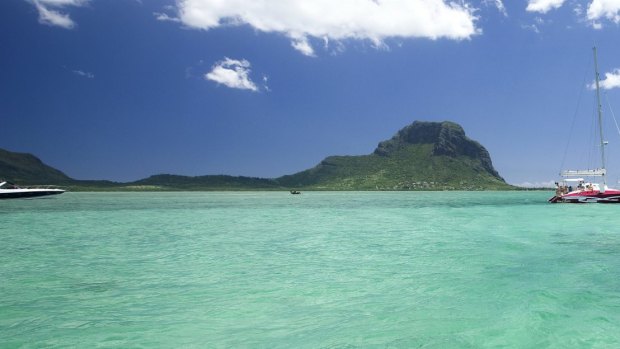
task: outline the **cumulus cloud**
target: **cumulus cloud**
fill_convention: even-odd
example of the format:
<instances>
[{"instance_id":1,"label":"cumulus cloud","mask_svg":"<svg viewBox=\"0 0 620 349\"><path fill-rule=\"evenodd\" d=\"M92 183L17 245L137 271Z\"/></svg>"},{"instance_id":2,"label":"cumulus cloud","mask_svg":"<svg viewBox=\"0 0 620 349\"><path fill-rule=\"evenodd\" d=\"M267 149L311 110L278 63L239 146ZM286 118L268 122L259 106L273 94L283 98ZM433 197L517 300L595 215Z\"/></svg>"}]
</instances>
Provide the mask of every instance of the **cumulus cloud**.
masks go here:
<instances>
[{"instance_id":1,"label":"cumulus cloud","mask_svg":"<svg viewBox=\"0 0 620 349\"><path fill-rule=\"evenodd\" d=\"M620 0L593 0L588 7L587 12L587 18L592 21L603 19L607 19L612 21L616 23L616 24L620 23Z\"/></svg>"},{"instance_id":2,"label":"cumulus cloud","mask_svg":"<svg viewBox=\"0 0 620 349\"><path fill-rule=\"evenodd\" d=\"M600 20L605 19L609 20L617 24L620 24L620 0L589 0L586 13L586 18L591 22L594 29L601 29L602 27ZM553 9L561 7L568 0L528 0L527 11L545 13ZM573 10L577 16L582 16L584 11L581 4L577 3Z\"/></svg>"},{"instance_id":3,"label":"cumulus cloud","mask_svg":"<svg viewBox=\"0 0 620 349\"><path fill-rule=\"evenodd\" d=\"M372 41L378 48L386 38L424 38L435 39L444 38L457 40L468 39L481 32L476 26L475 10L464 1L432 0L309 0L261 0L177 0L177 17L186 27L207 30L223 26L234 26L247 25L259 31L280 33L290 38L295 49L306 55L314 55L314 50L308 38L339 40L352 39ZM499 4L501 0L492 0Z\"/></svg>"},{"instance_id":4,"label":"cumulus cloud","mask_svg":"<svg viewBox=\"0 0 620 349\"><path fill-rule=\"evenodd\" d=\"M556 9L562 6L566 0L528 0L528 4L526 10L530 12L534 12L545 13L553 9Z\"/></svg>"},{"instance_id":5,"label":"cumulus cloud","mask_svg":"<svg viewBox=\"0 0 620 349\"><path fill-rule=\"evenodd\" d=\"M620 88L620 69L617 68L610 72L605 73L605 78L599 81L599 85L601 89L609 90L615 88ZM596 87L595 81L587 86L591 89L595 89Z\"/></svg>"},{"instance_id":6,"label":"cumulus cloud","mask_svg":"<svg viewBox=\"0 0 620 349\"><path fill-rule=\"evenodd\" d=\"M226 57L225 59L214 64L211 71L204 75L205 79L213 81L231 88L251 90L252 91L258 91L258 88L254 82L249 78L251 63L245 59L241 60L237 60Z\"/></svg>"},{"instance_id":7,"label":"cumulus cloud","mask_svg":"<svg viewBox=\"0 0 620 349\"><path fill-rule=\"evenodd\" d=\"M29 1L36 7L39 15L39 22L42 24L61 27L67 29L71 29L75 26L75 22L68 16L70 15L61 12L58 10L68 6L81 6L87 3L90 0L33 0Z\"/></svg>"}]
</instances>

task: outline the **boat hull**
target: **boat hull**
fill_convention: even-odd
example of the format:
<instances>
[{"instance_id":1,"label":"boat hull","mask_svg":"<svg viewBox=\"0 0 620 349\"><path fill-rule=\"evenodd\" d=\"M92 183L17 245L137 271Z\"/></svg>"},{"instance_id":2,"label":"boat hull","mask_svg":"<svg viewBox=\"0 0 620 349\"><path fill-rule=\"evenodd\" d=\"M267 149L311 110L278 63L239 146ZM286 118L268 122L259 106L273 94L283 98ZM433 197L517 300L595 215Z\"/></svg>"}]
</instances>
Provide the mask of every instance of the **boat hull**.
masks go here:
<instances>
[{"instance_id":1,"label":"boat hull","mask_svg":"<svg viewBox=\"0 0 620 349\"><path fill-rule=\"evenodd\" d=\"M65 192L65 190L59 189L11 189L7 190L0 190L0 199L7 199L30 198L55 195L61 194Z\"/></svg>"},{"instance_id":2,"label":"boat hull","mask_svg":"<svg viewBox=\"0 0 620 349\"><path fill-rule=\"evenodd\" d=\"M548 200L551 203L620 203L620 191L616 190L608 190L602 193L597 191L593 191L573 192L566 194L558 196L554 196Z\"/></svg>"}]
</instances>

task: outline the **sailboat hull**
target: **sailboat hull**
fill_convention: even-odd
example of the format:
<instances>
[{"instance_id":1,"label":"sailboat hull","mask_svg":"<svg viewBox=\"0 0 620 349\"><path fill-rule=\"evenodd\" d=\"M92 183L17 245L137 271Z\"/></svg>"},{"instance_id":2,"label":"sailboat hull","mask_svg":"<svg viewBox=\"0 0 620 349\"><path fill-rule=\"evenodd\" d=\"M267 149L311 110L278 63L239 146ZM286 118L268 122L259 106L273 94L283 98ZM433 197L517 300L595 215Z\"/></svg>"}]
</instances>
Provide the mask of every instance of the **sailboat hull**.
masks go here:
<instances>
[{"instance_id":1,"label":"sailboat hull","mask_svg":"<svg viewBox=\"0 0 620 349\"><path fill-rule=\"evenodd\" d=\"M604 192L594 191L577 191L558 196L557 195L547 200L552 203L620 203L620 190L613 189L609 189Z\"/></svg>"}]
</instances>

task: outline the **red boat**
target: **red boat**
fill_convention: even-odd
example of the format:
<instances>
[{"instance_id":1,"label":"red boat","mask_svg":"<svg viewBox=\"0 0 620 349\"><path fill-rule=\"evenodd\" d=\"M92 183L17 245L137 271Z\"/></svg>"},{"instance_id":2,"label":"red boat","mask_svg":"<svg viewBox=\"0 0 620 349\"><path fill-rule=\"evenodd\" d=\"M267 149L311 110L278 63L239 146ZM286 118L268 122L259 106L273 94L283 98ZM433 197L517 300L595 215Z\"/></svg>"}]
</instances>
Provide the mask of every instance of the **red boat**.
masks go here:
<instances>
[{"instance_id":1,"label":"red boat","mask_svg":"<svg viewBox=\"0 0 620 349\"><path fill-rule=\"evenodd\" d=\"M589 182L585 182L583 178L568 178L556 183L556 194L547 201L554 203L620 203L620 190L610 188L604 184L602 186L597 183ZM604 170L593 170L589 172L600 172L604 173ZM573 183L577 184L575 190L573 190ZM603 184L606 181L603 178ZM604 177L604 174L599 176Z\"/></svg>"}]
</instances>

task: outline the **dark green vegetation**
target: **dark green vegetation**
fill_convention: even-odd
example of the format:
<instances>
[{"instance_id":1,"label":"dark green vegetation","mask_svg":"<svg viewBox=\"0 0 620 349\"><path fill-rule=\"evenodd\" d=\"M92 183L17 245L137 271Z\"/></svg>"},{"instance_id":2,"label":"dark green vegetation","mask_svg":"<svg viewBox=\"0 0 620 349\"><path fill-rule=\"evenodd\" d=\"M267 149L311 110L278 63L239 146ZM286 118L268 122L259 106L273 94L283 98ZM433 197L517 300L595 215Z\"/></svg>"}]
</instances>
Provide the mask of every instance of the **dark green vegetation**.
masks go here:
<instances>
[{"instance_id":1,"label":"dark green vegetation","mask_svg":"<svg viewBox=\"0 0 620 349\"><path fill-rule=\"evenodd\" d=\"M157 190L280 190L293 188L307 190L500 190L515 189L504 181L494 169L488 152L483 146L467 137L460 125L450 122L416 122L400 130L392 139L380 143L372 154L360 156L330 156L313 168L294 174L271 179L217 175L191 177L165 174L157 175L131 183L118 183L106 181L80 181L71 179L59 171L45 165L33 155L0 151L0 174L4 178L19 184L52 184L65 186L70 190L134 190L138 191Z\"/></svg>"},{"instance_id":2,"label":"dark green vegetation","mask_svg":"<svg viewBox=\"0 0 620 349\"><path fill-rule=\"evenodd\" d=\"M450 122L416 122L400 130L392 139L380 143L373 154L361 156L333 156L327 158L314 168L291 175L278 178L277 181L285 187L305 187L313 189L330 190L492 190L511 189L493 168L489 154L483 146L465 136L463 129L457 124Z\"/></svg>"},{"instance_id":3,"label":"dark green vegetation","mask_svg":"<svg viewBox=\"0 0 620 349\"><path fill-rule=\"evenodd\" d=\"M16 183L25 184L39 184L43 183L62 184L67 183L72 181L72 179L60 171L46 165L39 159L31 154L21 153L16 153L0 149L0 179L5 179Z\"/></svg>"},{"instance_id":4,"label":"dark green vegetation","mask_svg":"<svg viewBox=\"0 0 620 349\"><path fill-rule=\"evenodd\" d=\"M131 183L135 186L142 186L154 188L156 187L163 188L173 188L179 190L244 190L253 189L260 190L281 189L277 182L272 179L267 179L251 177L236 177L224 175L212 175L192 177L175 175L161 174L163 175L156 175Z\"/></svg>"}]
</instances>

